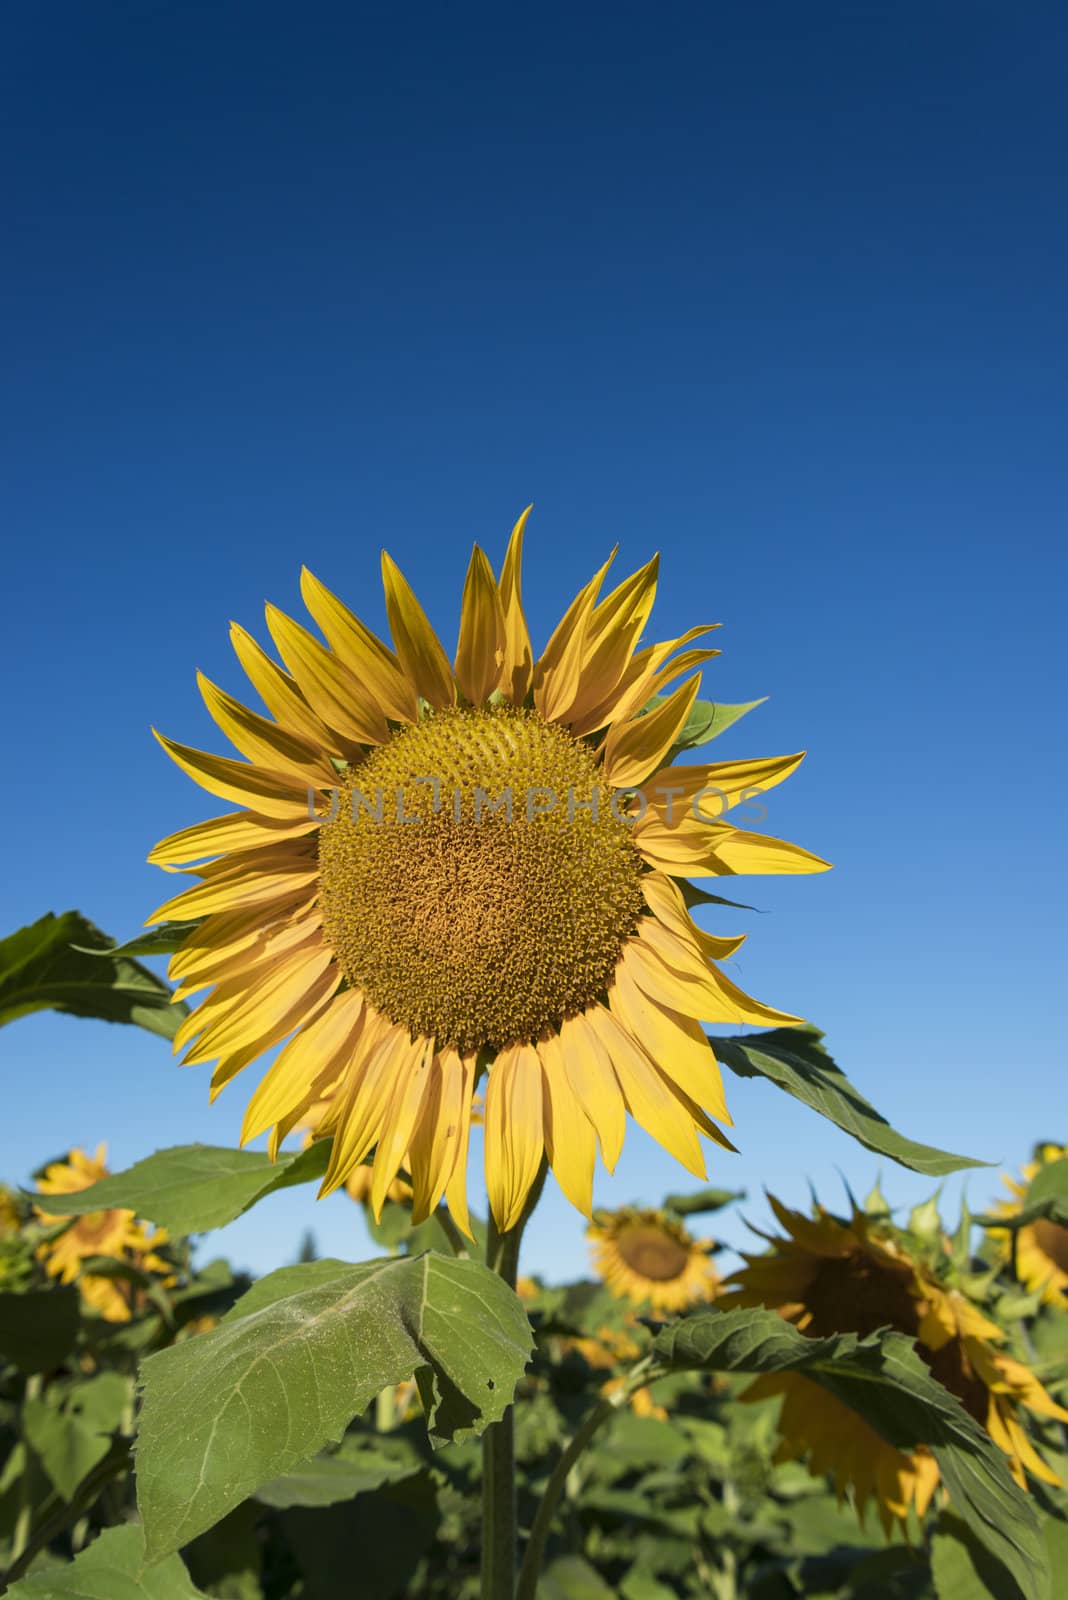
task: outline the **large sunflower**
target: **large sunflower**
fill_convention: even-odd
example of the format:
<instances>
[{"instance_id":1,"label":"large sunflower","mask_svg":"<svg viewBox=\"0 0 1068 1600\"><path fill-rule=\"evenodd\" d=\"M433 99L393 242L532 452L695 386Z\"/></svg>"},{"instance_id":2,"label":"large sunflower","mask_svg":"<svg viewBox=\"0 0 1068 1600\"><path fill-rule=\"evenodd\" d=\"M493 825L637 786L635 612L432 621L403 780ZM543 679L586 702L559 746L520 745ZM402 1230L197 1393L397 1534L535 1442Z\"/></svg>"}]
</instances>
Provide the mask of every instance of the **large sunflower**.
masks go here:
<instances>
[{"instance_id":1,"label":"large sunflower","mask_svg":"<svg viewBox=\"0 0 1068 1600\"><path fill-rule=\"evenodd\" d=\"M474 1081L486 1066L485 1163L490 1205L501 1230L516 1225L545 1155L568 1198L589 1216L596 1145L610 1170L620 1154L627 1110L696 1176L705 1174L699 1132L733 1149L715 1123L729 1123L718 1066L700 1024L798 1021L745 995L716 967L742 940L709 936L692 923L677 879L737 873L814 872L827 864L795 845L732 828L719 812L790 775L803 757L671 767L672 756L697 695L699 674L670 685L719 652L691 645L709 626L638 649L657 586L655 559L600 599L608 562L574 600L535 661L519 592L524 513L513 531L499 581L477 545L467 571L454 664L450 662L407 582L387 554L381 558L391 650L306 570L301 592L326 644L271 606L266 619L284 669L235 625L233 647L271 716L250 711L202 676L199 684L211 715L246 761L203 753L160 737L165 750L199 785L242 808L164 839L149 859L197 879L148 919L197 921L170 965L182 996L209 990L176 1035L187 1062L215 1061L213 1096L248 1063L289 1039L248 1104L243 1141L271 1129L271 1151L317 1099L332 1101L321 1129L334 1137L322 1194L332 1192L375 1149L372 1207L378 1211L407 1153L418 1221L443 1197L465 1230L467 1146Z\"/></svg>"},{"instance_id":2,"label":"large sunflower","mask_svg":"<svg viewBox=\"0 0 1068 1600\"><path fill-rule=\"evenodd\" d=\"M83 1271L83 1264L95 1256L127 1261L143 1271L161 1274L166 1282L173 1282L173 1267L155 1252L168 1241L165 1231L157 1228L150 1236L131 1210L110 1210L74 1217L36 1207L37 1219L49 1226L71 1221L63 1233L39 1246L37 1253L47 1273L65 1284L77 1281L82 1299L108 1321L127 1321L131 1315L131 1293L121 1281ZM50 1164L38 1179L38 1193L58 1197L78 1192L110 1175L106 1160L106 1144L101 1144L93 1157L80 1149L70 1151L65 1161Z\"/></svg>"},{"instance_id":3,"label":"large sunflower","mask_svg":"<svg viewBox=\"0 0 1068 1600\"><path fill-rule=\"evenodd\" d=\"M681 1222L660 1210L628 1207L611 1212L599 1210L586 1233L591 1242L594 1268L612 1292L636 1305L648 1305L656 1312L676 1312L716 1296L720 1281L711 1262L710 1241L695 1240Z\"/></svg>"},{"instance_id":4,"label":"large sunflower","mask_svg":"<svg viewBox=\"0 0 1068 1600\"><path fill-rule=\"evenodd\" d=\"M1016 1241L1016 1269L1020 1279L1029 1290L1041 1292L1045 1303L1068 1307L1068 1229L1046 1219L1041 1218L1018 1230ZM1033 1160L1022 1168L1020 1181L1005 1175L1002 1180L1014 1197L1011 1201L997 1202L995 1212L1006 1217L1012 1217L1020 1211L1029 1185L1042 1166L1068 1158L1068 1146L1047 1142L1036 1145ZM1002 1253L1008 1254L1010 1246L1000 1232L997 1245Z\"/></svg>"},{"instance_id":5,"label":"large sunflower","mask_svg":"<svg viewBox=\"0 0 1068 1600\"><path fill-rule=\"evenodd\" d=\"M722 1306L770 1306L813 1338L843 1331L867 1335L887 1326L909 1335L936 1377L950 1390L1004 1451L1017 1482L1026 1485L1025 1471L1053 1485L1060 1481L1035 1451L1018 1415L1022 1406L1044 1417L1068 1420L1029 1368L997 1349L1006 1336L958 1291L938 1283L929 1268L910 1253L901 1237L858 1210L845 1222L819 1208L812 1218L768 1198L787 1237L772 1237L770 1252L746 1257L746 1266L726 1280ZM833 1475L840 1495L851 1487L860 1516L873 1496L885 1531L906 1520L911 1506L922 1517L940 1480L937 1464L926 1448L904 1453L891 1446L858 1414L799 1373L763 1375L745 1392L750 1400L782 1395L780 1460L807 1456L812 1473Z\"/></svg>"}]
</instances>

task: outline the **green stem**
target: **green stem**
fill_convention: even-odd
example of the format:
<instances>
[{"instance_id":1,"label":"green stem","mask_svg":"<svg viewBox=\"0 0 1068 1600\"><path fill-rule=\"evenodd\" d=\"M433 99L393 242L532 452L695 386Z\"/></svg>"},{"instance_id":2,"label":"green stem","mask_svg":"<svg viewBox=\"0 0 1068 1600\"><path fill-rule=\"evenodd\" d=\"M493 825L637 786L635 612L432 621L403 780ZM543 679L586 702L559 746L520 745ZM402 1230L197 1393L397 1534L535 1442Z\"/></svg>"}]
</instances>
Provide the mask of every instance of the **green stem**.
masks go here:
<instances>
[{"instance_id":1,"label":"green stem","mask_svg":"<svg viewBox=\"0 0 1068 1600\"><path fill-rule=\"evenodd\" d=\"M515 1591L517 1538L514 1405L510 1405L499 1422L491 1424L483 1433L481 1600L512 1600ZM520 1245L523 1231L541 1195L547 1168L543 1161L517 1225L507 1232L500 1233L491 1215L487 1232L486 1264L514 1290L516 1286Z\"/></svg>"}]
</instances>

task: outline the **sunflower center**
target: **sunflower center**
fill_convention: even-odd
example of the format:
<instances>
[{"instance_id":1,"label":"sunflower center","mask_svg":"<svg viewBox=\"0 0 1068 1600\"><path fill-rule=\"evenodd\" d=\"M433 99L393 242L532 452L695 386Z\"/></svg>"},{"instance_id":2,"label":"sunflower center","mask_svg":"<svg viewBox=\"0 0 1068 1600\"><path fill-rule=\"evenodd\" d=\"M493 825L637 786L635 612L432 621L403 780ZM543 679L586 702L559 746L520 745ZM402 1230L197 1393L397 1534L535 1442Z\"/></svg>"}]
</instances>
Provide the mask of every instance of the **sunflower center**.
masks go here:
<instances>
[{"instance_id":1,"label":"sunflower center","mask_svg":"<svg viewBox=\"0 0 1068 1600\"><path fill-rule=\"evenodd\" d=\"M625 942L641 915L640 860L627 824L612 811L611 794L589 746L529 711L504 706L440 712L404 729L343 776L335 818L319 831L320 897L325 933L348 980L394 1021L462 1051L531 1041L594 1001L607 987Z\"/></svg>"},{"instance_id":2,"label":"sunflower center","mask_svg":"<svg viewBox=\"0 0 1068 1600\"><path fill-rule=\"evenodd\" d=\"M626 1227L618 1236L617 1247L621 1257L630 1269L648 1280L656 1282L670 1282L681 1276L685 1270L689 1259L689 1254L684 1244L660 1228L642 1225Z\"/></svg>"}]
</instances>

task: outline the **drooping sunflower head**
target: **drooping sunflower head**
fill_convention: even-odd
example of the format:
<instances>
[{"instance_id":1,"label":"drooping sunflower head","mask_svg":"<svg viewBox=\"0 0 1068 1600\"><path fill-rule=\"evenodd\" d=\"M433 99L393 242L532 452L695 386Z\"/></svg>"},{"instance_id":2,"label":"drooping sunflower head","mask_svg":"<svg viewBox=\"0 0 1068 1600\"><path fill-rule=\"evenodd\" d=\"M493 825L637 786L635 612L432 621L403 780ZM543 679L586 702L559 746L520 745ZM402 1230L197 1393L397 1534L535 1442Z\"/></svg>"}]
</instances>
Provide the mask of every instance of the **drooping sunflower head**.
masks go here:
<instances>
[{"instance_id":1,"label":"drooping sunflower head","mask_svg":"<svg viewBox=\"0 0 1068 1600\"><path fill-rule=\"evenodd\" d=\"M674 767L706 661L719 652L695 644L708 625L663 642L640 645L656 591L655 559L601 598L607 564L577 596L535 660L522 604L520 574L525 512L513 531L499 579L477 546L467 571L455 657L450 660L396 564L382 556L389 647L306 570L301 592L322 639L270 606L266 619L281 665L235 625L232 644L267 713L252 711L202 677L206 706L244 760L202 753L160 738L176 763L206 789L241 808L163 840L149 859L197 880L148 919L196 922L170 966L182 997L206 990L175 1039L187 1062L214 1061L213 1094L259 1055L285 1044L248 1106L243 1139L269 1131L272 1151L317 1101L329 1102L319 1128L334 1140L323 1194L342 1184L374 1153L370 1200L377 1214L402 1164L410 1175L417 1222L444 1198L465 1230L467 1148L475 1083L485 1071L485 1162L490 1205L502 1230L516 1225L544 1157L569 1198L588 1215L597 1147L610 1170L619 1156L628 1111L696 1175L705 1173L698 1133L733 1149L717 1124L729 1124L716 1059L700 1024L797 1021L743 994L717 966L742 940L712 937L692 923L678 879L744 872L812 872L827 864L793 845L733 828L722 815L734 803L789 776L802 757Z\"/></svg>"},{"instance_id":2,"label":"drooping sunflower head","mask_svg":"<svg viewBox=\"0 0 1068 1600\"><path fill-rule=\"evenodd\" d=\"M1018 1230L1016 1244L1016 1269L1022 1282L1030 1291L1041 1292L1043 1301L1050 1304L1068 1308L1068 1229L1045 1218L1039 1218ZM1044 1142L1035 1145L1032 1161L1022 1168L1019 1181L1006 1174L1002 1180L1014 1198L996 1203L994 1210L1004 1217L1012 1217L1021 1211L1029 1185L1043 1166L1068 1158L1068 1145ZM1008 1256L1010 1246L1003 1231L992 1236L1001 1255Z\"/></svg>"},{"instance_id":3,"label":"drooping sunflower head","mask_svg":"<svg viewBox=\"0 0 1068 1600\"><path fill-rule=\"evenodd\" d=\"M156 1253L167 1241L165 1230L157 1229L150 1235L131 1211L111 1210L74 1217L63 1213L61 1197L56 1210L35 1206L36 1218L48 1227L70 1222L62 1233L38 1246L37 1254L47 1273L65 1284L77 1282L82 1299L108 1321L129 1321L134 1302L123 1282L83 1270L85 1262L96 1256L129 1261L145 1271L171 1277L173 1266ZM38 1179L38 1192L43 1196L60 1197L78 1192L108 1176L105 1143L91 1156L81 1149L71 1150L65 1160L48 1165Z\"/></svg>"},{"instance_id":4,"label":"drooping sunflower head","mask_svg":"<svg viewBox=\"0 0 1068 1600\"><path fill-rule=\"evenodd\" d=\"M715 1297L720 1281L712 1264L709 1241L695 1240L679 1220L660 1210L627 1207L612 1211L599 1211L587 1231L595 1270L613 1293L635 1305L650 1306L654 1312L675 1312Z\"/></svg>"},{"instance_id":5,"label":"drooping sunflower head","mask_svg":"<svg viewBox=\"0 0 1068 1600\"><path fill-rule=\"evenodd\" d=\"M1004 1333L956 1289L945 1286L886 1221L855 1210L850 1219L839 1219L819 1207L811 1218L768 1198L785 1235L770 1237L766 1254L745 1256L746 1265L725 1281L723 1307L767 1305L813 1337L852 1331L864 1337L888 1326L909 1336L935 1376L988 1432L1009 1458L1010 1469L1023 1486L1028 1472L1048 1483L1060 1482L1035 1449L1023 1425L1023 1408L1044 1417L1068 1420L1029 1368L1003 1353ZM762 1376L746 1392L750 1400L782 1396L780 1460L806 1456L814 1474L833 1474L840 1494L852 1490L860 1516L873 1498L885 1530L906 1522L911 1507L922 1517L940 1480L934 1457L924 1449L904 1453L891 1446L860 1416L801 1374L787 1373Z\"/></svg>"}]
</instances>

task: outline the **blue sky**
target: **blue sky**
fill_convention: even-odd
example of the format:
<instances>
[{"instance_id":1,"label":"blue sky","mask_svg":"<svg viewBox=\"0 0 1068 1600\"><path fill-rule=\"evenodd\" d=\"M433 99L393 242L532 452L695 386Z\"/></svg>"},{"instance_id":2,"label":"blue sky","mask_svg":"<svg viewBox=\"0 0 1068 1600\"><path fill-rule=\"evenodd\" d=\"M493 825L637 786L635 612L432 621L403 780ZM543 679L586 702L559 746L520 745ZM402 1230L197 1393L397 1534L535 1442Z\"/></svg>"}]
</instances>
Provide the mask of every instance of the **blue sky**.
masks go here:
<instances>
[{"instance_id":1,"label":"blue sky","mask_svg":"<svg viewBox=\"0 0 1068 1600\"><path fill-rule=\"evenodd\" d=\"M753 933L732 969L745 988L816 1021L856 1084L906 1133L996 1162L1019 1163L1036 1137L1064 1138L1063 905L1066 302L1062 7L671 6L391 7L157 4L9 10L0 57L3 331L4 928L75 905L119 938L134 932L168 887L143 858L157 838L214 810L160 753L147 729L222 749L193 684L196 667L240 695L227 622L262 631L265 598L299 615L298 572L305 562L377 627L385 623L377 574L383 544L415 582L450 649L471 539L499 560L514 515L533 499L525 593L538 640L616 540L627 571L663 551L657 637L709 619L724 623L703 693L727 701L772 697L715 748L725 758L809 749L802 771L769 799L768 827L836 862L824 877L735 882L764 914L712 924ZM5 1096L0 1172L13 1181L65 1145L109 1139L115 1167L166 1143L233 1143L255 1069L208 1108L206 1068L176 1069L163 1042L140 1032L42 1014L0 1033ZM756 1219L762 1184L800 1204L809 1174L828 1200L871 1186L878 1160L768 1086L728 1082L741 1156L713 1156L711 1179L749 1190ZM324 1250L358 1258L368 1246L350 1205L280 1195L216 1241L259 1271L292 1254L308 1225ZM552 1190L531 1227L526 1263L553 1278L583 1267L581 1221ZM635 1133L599 1201L654 1200L686 1176ZM911 1203L931 1184L883 1163L889 1198ZM997 1188L994 1171L969 1179L976 1205Z\"/></svg>"}]
</instances>

